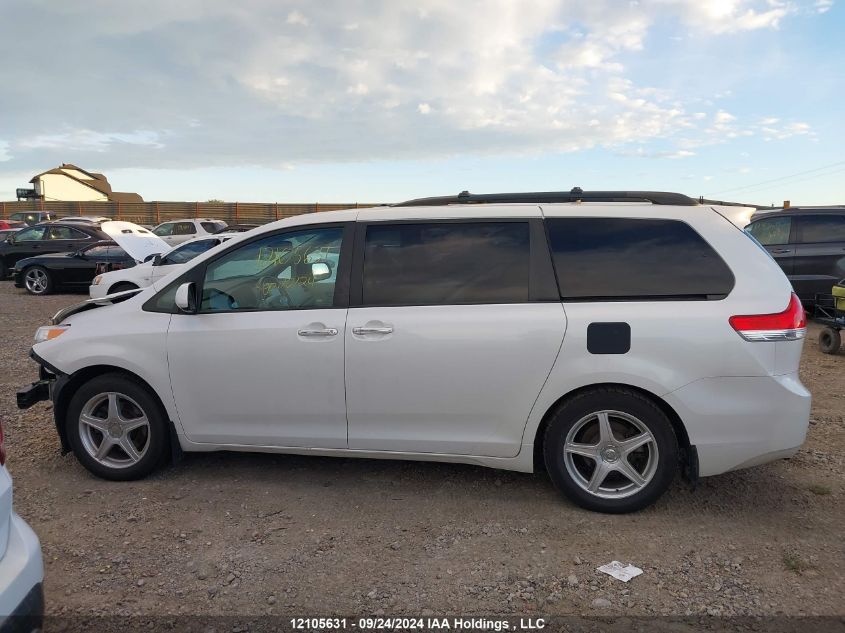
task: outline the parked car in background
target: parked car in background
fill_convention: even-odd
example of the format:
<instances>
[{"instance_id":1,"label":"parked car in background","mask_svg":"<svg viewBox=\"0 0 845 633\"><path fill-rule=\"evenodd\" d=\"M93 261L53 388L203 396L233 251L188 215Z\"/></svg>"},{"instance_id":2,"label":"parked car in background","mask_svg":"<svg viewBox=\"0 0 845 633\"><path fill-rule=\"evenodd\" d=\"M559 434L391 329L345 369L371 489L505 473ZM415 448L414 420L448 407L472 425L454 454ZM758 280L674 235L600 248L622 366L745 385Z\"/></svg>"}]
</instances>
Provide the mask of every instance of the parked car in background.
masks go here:
<instances>
[{"instance_id":1,"label":"parked car in background","mask_svg":"<svg viewBox=\"0 0 845 633\"><path fill-rule=\"evenodd\" d=\"M109 272L105 272L94 277L89 289L89 294L92 299L101 299L106 296L118 292L147 287L195 257L238 235L225 233L210 236L195 238L177 246L163 255L158 256L131 269L116 270Z\"/></svg>"},{"instance_id":2,"label":"parked car in background","mask_svg":"<svg viewBox=\"0 0 845 633\"><path fill-rule=\"evenodd\" d=\"M20 229L14 228L8 228L4 229L0 229L0 243L4 242L7 238L15 233Z\"/></svg>"},{"instance_id":3,"label":"parked car in background","mask_svg":"<svg viewBox=\"0 0 845 633\"><path fill-rule=\"evenodd\" d=\"M44 222L54 220L57 218L56 214L48 211L33 211L31 212L16 212L9 215L9 220L23 223L30 226Z\"/></svg>"},{"instance_id":4,"label":"parked car in background","mask_svg":"<svg viewBox=\"0 0 845 633\"><path fill-rule=\"evenodd\" d=\"M5 466L6 456L3 428L0 422L0 631L31 633L41 629L44 610L43 579L43 564L39 541L32 529L13 511L13 499L12 480Z\"/></svg>"},{"instance_id":5,"label":"parked car in background","mask_svg":"<svg viewBox=\"0 0 845 633\"><path fill-rule=\"evenodd\" d=\"M49 222L21 229L8 237L0 244L0 279L6 279L18 261L25 258L51 253L74 252L86 246L110 238L99 227L79 224L74 225L61 222Z\"/></svg>"},{"instance_id":6,"label":"parked car in background","mask_svg":"<svg viewBox=\"0 0 845 633\"><path fill-rule=\"evenodd\" d=\"M845 278L845 207L794 207L786 209L761 212L754 215L746 230L768 251L783 270L803 304L813 304L816 293L830 294L833 286L841 279Z\"/></svg>"},{"instance_id":7,"label":"parked car in background","mask_svg":"<svg viewBox=\"0 0 845 633\"><path fill-rule=\"evenodd\" d=\"M246 232L251 230L261 225L257 224L250 224L238 223L240 224L227 225L220 229L217 233L233 233Z\"/></svg>"},{"instance_id":8,"label":"parked car in background","mask_svg":"<svg viewBox=\"0 0 845 633\"><path fill-rule=\"evenodd\" d=\"M15 230L21 228L27 225L20 221L4 220L0 219L0 231L9 230Z\"/></svg>"},{"instance_id":9,"label":"parked car in background","mask_svg":"<svg viewBox=\"0 0 845 633\"><path fill-rule=\"evenodd\" d=\"M41 255L20 260L16 264L14 272L15 287L24 288L32 295L46 295L59 288L78 289L87 288L98 273L110 270L118 270L136 266L136 260L113 241L99 241L72 253L56 253Z\"/></svg>"},{"instance_id":10,"label":"parked car in background","mask_svg":"<svg viewBox=\"0 0 845 633\"><path fill-rule=\"evenodd\" d=\"M111 221L111 218L103 216L68 216L63 218L62 217L62 222L69 223L98 224L105 222Z\"/></svg>"},{"instance_id":11,"label":"parked car in background","mask_svg":"<svg viewBox=\"0 0 845 633\"><path fill-rule=\"evenodd\" d=\"M633 512L657 500L679 471L693 480L794 455L805 439L812 399L797 375L806 328L804 312L782 271L754 240L714 210L680 194L656 192L573 192L450 196L410 201L401 205L301 215L268 224L199 255L183 267L118 304L87 302L63 310L36 333L31 355L41 366L41 380L17 393L20 408L51 398L60 442L95 476L126 481L152 473L170 458L175 437L184 451L232 450L460 462L531 473L541 459L557 489L581 506L603 512Z\"/></svg>"},{"instance_id":12,"label":"parked car in background","mask_svg":"<svg viewBox=\"0 0 845 633\"><path fill-rule=\"evenodd\" d=\"M164 222L155 227L152 231L155 235L159 237L172 246L179 244L193 238L206 235L214 234L221 231L226 228L227 224L222 221L209 218L203 218L199 219L187 219L175 220Z\"/></svg>"}]
</instances>

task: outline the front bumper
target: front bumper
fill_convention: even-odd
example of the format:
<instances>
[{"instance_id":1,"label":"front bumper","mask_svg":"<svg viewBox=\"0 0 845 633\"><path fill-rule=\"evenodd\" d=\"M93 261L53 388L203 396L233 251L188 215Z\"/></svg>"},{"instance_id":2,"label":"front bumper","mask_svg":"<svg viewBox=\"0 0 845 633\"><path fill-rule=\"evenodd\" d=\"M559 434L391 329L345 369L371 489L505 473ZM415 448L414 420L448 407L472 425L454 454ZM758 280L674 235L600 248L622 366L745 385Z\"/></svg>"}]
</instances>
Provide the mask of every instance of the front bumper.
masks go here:
<instances>
[{"instance_id":1,"label":"front bumper","mask_svg":"<svg viewBox=\"0 0 845 633\"><path fill-rule=\"evenodd\" d=\"M24 283L23 278L22 271L17 268L11 271L13 276L14 282L15 287L20 288L24 288Z\"/></svg>"},{"instance_id":2,"label":"front bumper","mask_svg":"<svg viewBox=\"0 0 845 633\"><path fill-rule=\"evenodd\" d=\"M57 379L64 374L50 365L31 350L30 357L39 364L39 380L22 389L18 390L16 396L17 405L19 409L27 409L39 402L52 399Z\"/></svg>"},{"instance_id":3,"label":"front bumper","mask_svg":"<svg viewBox=\"0 0 845 633\"><path fill-rule=\"evenodd\" d=\"M44 611L43 582L43 563L39 540L27 523L17 515L12 513L10 525L9 540L5 553L0 557L0 633L31 631L39 628Z\"/></svg>"}]
</instances>

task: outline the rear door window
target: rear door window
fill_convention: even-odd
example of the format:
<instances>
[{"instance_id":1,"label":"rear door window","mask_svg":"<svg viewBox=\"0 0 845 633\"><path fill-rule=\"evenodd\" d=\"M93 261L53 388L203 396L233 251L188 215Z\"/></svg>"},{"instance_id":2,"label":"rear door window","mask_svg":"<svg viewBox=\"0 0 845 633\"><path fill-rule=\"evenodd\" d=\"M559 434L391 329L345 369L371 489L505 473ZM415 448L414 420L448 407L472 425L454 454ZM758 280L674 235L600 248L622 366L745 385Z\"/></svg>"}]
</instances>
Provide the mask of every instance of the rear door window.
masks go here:
<instances>
[{"instance_id":1,"label":"rear door window","mask_svg":"<svg viewBox=\"0 0 845 633\"><path fill-rule=\"evenodd\" d=\"M546 223L561 297L570 300L699 300L724 298L733 289L734 276L726 264L710 245L688 224L674 220L605 218L551 218Z\"/></svg>"},{"instance_id":2,"label":"rear door window","mask_svg":"<svg viewBox=\"0 0 845 633\"><path fill-rule=\"evenodd\" d=\"M173 231L173 235L188 235L195 234L196 230L194 224L191 222L179 222L174 225Z\"/></svg>"},{"instance_id":3,"label":"rear door window","mask_svg":"<svg viewBox=\"0 0 845 633\"><path fill-rule=\"evenodd\" d=\"M465 223L377 224L368 226L366 232L363 268L363 305L368 306L430 305L527 302L529 298L529 226L527 222L473 222Z\"/></svg>"},{"instance_id":4,"label":"rear door window","mask_svg":"<svg viewBox=\"0 0 845 633\"><path fill-rule=\"evenodd\" d=\"M785 245L789 243L792 224L792 217L778 217L759 220L749 225L746 229L762 246Z\"/></svg>"},{"instance_id":5,"label":"rear door window","mask_svg":"<svg viewBox=\"0 0 845 633\"><path fill-rule=\"evenodd\" d=\"M845 215L829 214L831 215L801 216L798 220L798 243L818 243L845 242Z\"/></svg>"}]
</instances>

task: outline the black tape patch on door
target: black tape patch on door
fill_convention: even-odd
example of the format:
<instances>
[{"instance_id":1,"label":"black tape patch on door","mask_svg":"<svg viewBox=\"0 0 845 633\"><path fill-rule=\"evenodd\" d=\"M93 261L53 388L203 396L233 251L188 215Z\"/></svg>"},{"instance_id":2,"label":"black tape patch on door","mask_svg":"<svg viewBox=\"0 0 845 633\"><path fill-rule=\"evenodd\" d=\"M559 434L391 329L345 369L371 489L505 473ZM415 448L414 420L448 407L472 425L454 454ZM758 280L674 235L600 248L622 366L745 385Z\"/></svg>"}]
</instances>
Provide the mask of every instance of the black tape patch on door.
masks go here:
<instances>
[{"instance_id":1,"label":"black tape patch on door","mask_svg":"<svg viewBox=\"0 0 845 633\"><path fill-rule=\"evenodd\" d=\"M590 354L626 354L631 348L631 329L629 324L625 322L605 322L603 323L592 323L588 325L587 334L587 349Z\"/></svg>"}]
</instances>

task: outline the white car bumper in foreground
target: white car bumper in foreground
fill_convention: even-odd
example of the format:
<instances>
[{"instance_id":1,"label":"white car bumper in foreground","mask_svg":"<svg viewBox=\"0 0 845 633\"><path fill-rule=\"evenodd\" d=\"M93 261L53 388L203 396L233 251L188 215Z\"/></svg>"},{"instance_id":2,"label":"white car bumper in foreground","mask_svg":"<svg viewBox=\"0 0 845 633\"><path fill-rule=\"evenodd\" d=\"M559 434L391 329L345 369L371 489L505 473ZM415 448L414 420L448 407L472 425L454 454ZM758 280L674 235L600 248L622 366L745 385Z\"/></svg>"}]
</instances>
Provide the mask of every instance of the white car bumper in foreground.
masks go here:
<instances>
[{"instance_id":1,"label":"white car bumper in foreground","mask_svg":"<svg viewBox=\"0 0 845 633\"><path fill-rule=\"evenodd\" d=\"M10 530L7 548L0 561L0 633L24 631L28 632L40 629L44 608L42 585L43 579L43 565L39 541L34 532L18 515L12 513L10 520Z\"/></svg>"}]
</instances>

